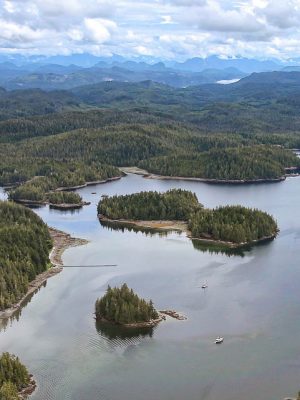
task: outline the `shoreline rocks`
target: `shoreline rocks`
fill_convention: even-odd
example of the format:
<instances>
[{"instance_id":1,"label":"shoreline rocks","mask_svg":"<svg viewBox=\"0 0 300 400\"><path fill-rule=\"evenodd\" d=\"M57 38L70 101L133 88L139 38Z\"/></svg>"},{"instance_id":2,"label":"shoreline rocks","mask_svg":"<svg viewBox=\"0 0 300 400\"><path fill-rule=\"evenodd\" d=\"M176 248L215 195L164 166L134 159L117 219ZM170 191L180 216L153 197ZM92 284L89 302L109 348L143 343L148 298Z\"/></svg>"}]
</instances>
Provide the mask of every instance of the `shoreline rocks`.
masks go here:
<instances>
[{"instance_id":1,"label":"shoreline rocks","mask_svg":"<svg viewBox=\"0 0 300 400\"><path fill-rule=\"evenodd\" d=\"M159 313L165 315L166 315L177 320L187 320L187 317L178 313L174 310L160 310Z\"/></svg>"},{"instance_id":2,"label":"shoreline rocks","mask_svg":"<svg viewBox=\"0 0 300 400\"><path fill-rule=\"evenodd\" d=\"M30 375L30 381L27 387L23 388L22 390L18 392L19 399L21 400L25 400L36 390L37 386L37 385L33 377L33 375Z\"/></svg>"},{"instance_id":3,"label":"shoreline rocks","mask_svg":"<svg viewBox=\"0 0 300 400\"><path fill-rule=\"evenodd\" d=\"M176 180L193 181L206 183L210 184L248 184L271 183L275 183L280 182L285 180L288 174L277 178L266 178L247 180L239 180L231 179L233 180L223 179L204 178L196 177L190 177L172 176L168 176L153 174L145 170L141 169L137 167L121 167L120 170L126 174L130 173L138 175L142 175L144 178L148 179L171 180Z\"/></svg>"}]
</instances>

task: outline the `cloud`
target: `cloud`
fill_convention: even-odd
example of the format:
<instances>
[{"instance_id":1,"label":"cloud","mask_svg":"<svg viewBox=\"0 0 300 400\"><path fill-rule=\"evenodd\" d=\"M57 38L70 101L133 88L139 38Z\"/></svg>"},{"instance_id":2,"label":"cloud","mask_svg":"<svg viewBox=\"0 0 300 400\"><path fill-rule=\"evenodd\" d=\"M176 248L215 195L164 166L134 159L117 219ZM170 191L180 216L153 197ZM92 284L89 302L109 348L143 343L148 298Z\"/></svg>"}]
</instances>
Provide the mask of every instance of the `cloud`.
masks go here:
<instances>
[{"instance_id":1,"label":"cloud","mask_svg":"<svg viewBox=\"0 0 300 400\"><path fill-rule=\"evenodd\" d=\"M131 0L0 0L0 52L12 51L33 54L50 54L80 52L91 52L95 54L107 54L118 53L128 57L139 55L148 55L159 58L183 58L216 54L223 56L247 56L288 58L299 54L300 32L300 5L299 0L229 0L142 0L138 2Z\"/></svg>"},{"instance_id":2,"label":"cloud","mask_svg":"<svg viewBox=\"0 0 300 400\"><path fill-rule=\"evenodd\" d=\"M84 19L84 23L86 30L86 35L89 40L95 43L102 43L108 40L111 36L111 32L117 28L117 25L112 21L107 20L100 18L86 18Z\"/></svg>"}]
</instances>

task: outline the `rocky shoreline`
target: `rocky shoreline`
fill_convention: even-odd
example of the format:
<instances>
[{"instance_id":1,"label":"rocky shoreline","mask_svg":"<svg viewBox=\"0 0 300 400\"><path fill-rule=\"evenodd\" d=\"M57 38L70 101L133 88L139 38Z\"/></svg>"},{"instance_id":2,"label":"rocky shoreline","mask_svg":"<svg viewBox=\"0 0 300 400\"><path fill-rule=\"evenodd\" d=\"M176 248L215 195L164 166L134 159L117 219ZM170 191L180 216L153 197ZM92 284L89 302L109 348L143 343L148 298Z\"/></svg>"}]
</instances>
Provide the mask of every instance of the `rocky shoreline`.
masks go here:
<instances>
[{"instance_id":1,"label":"rocky shoreline","mask_svg":"<svg viewBox=\"0 0 300 400\"><path fill-rule=\"evenodd\" d=\"M249 246L273 240L277 236L278 232L275 233L269 236L265 236L260 239L256 240L253 240L249 242L245 242L237 243L218 240L214 239L206 238L192 237L191 235L187 235L188 238L192 240L196 240L201 242L204 243L217 245L221 245L234 249L243 248L241 247Z\"/></svg>"},{"instance_id":2,"label":"rocky shoreline","mask_svg":"<svg viewBox=\"0 0 300 400\"><path fill-rule=\"evenodd\" d=\"M127 324L119 324L113 321L111 321L102 317L100 318L94 318L98 321L109 324L118 325L127 328L151 328L155 326L165 319L164 317L160 315L157 319L144 322L138 322Z\"/></svg>"},{"instance_id":3,"label":"rocky shoreline","mask_svg":"<svg viewBox=\"0 0 300 400\"><path fill-rule=\"evenodd\" d=\"M108 319L102 317L100 318L95 317L96 321L102 322L106 324L111 324L124 327L127 328L152 328L160 323L160 322L165 321L167 316L174 319L182 321L187 320L186 316L180 314L174 310L160 310L159 312L158 310L159 317L156 319L145 322L138 322L127 324L119 324L113 321L107 320Z\"/></svg>"},{"instance_id":4,"label":"rocky shoreline","mask_svg":"<svg viewBox=\"0 0 300 400\"><path fill-rule=\"evenodd\" d=\"M108 178L105 180L100 180L96 181L86 182L84 184L70 187L60 187L55 190L56 191L71 191L87 187L88 186L93 186L98 184L102 184L114 181L119 180L125 175L123 174L120 176L109 178Z\"/></svg>"},{"instance_id":5,"label":"rocky shoreline","mask_svg":"<svg viewBox=\"0 0 300 400\"><path fill-rule=\"evenodd\" d=\"M73 203L75 204L69 203L71 204L65 203L59 203L57 204L51 203L47 201L38 201L22 199L16 199L18 200L13 200L17 203L27 206L40 206L49 205L50 208L62 210L69 210L82 208L83 206L92 204L89 202L83 201L80 203Z\"/></svg>"},{"instance_id":6,"label":"rocky shoreline","mask_svg":"<svg viewBox=\"0 0 300 400\"><path fill-rule=\"evenodd\" d=\"M137 167L121 167L120 170L126 174L131 173L135 174L140 175L147 179L171 180L176 180L193 181L206 183L217 184L243 184L274 183L284 181L288 175L284 175L280 177L276 178L267 178L248 180L229 180L204 178L190 177L172 176L168 176L153 174L145 170L141 169Z\"/></svg>"},{"instance_id":7,"label":"rocky shoreline","mask_svg":"<svg viewBox=\"0 0 300 400\"><path fill-rule=\"evenodd\" d=\"M165 318L165 316L168 316L174 319L179 320L187 320L187 317L181 314L180 314L174 310L160 310L159 313L162 314L163 314L163 318Z\"/></svg>"},{"instance_id":8,"label":"rocky shoreline","mask_svg":"<svg viewBox=\"0 0 300 400\"><path fill-rule=\"evenodd\" d=\"M142 220L135 220L117 219L119 220L114 219L110 219L103 215L99 213L98 217L100 221L111 223L114 223L126 226L130 225L134 227L141 228L157 230L174 231L184 232L188 233L188 227L187 222L181 221L159 220L146 221Z\"/></svg>"},{"instance_id":9,"label":"rocky shoreline","mask_svg":"<svg viewBox=\"0 0 300 400\"><path fill-rule=\"evenodd\" d=\"M28 386L27 386L20 391L19 390L18 396L20 400L26 400L36 389L37 385L32 375L30 375L30 380Z\"/></svg>"},{"instance_id":10,"label":"rocky shoreline","mask_svg":"<svg viewBox=\"0 0 300 400\"><path fill-rule=\"evenodd\" d=\"M7 309L0 312L0 319L5 319L9 318L15 314L22 306L24 302L29 296L33 294L51 277L61 272L63 268L62 255L64 251L68 248L83 245L89 242L85 240L71 237L71 235L53 228L49 228L50 235L53 241L53 247L50 253L49 258L53 266L47 270L37 276L33 281L29 283L27 293L16 303Z\"/></svg>"},{"instance_id":11,"label":"rocky shoreline","mask_svg":"<svg viewBox=\"0 0 300 400\"><path fill-rule=\"evenodd\" d=\"M52 203L48 203L50 208L61 210L68 210L79 209L86 205L90 205L92 203L84 201L78 204L74 204L62 203L56 204Z\"/></svg>"},{"instance_id":12,"label":"rocky shoreline","mask_svg":"<svg viewBox=\"0 0 300 400\"><path fill-rule=\"evenodd\" d=\"M65 232L49 227L49 231L54 244L53 248L50 253L49 257L52 264L56 267L62 267L63 265L62 258L61 258L64 251L69 248L84 245L88 243L88 241L84 239L76 238L73 237L69 234Z\"/></svg>"}]
</instances>

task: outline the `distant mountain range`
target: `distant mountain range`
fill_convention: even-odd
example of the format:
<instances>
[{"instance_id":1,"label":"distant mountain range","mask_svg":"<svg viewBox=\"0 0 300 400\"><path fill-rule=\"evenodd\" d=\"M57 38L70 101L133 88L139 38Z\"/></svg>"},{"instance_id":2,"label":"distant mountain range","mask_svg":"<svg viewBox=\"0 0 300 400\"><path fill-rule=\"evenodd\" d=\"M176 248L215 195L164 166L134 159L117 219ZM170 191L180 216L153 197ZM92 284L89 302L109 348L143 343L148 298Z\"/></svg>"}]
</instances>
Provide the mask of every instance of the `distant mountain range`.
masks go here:
<instances>
[{"instance_id":1,"label":"distant mountain range","mask_svg":"<svg viewBox=\"0 0 300 400\"><path fill-rule=\"evenodd\" d=\"M128 60L116 54L111 57L99 57L89 54L74 54L67 56L55 56L51 57L35 56L25 57L21 55L6 56L0 54L0 86L10 90L39 88L45 90L57 90L61 89L68 90L80 86L94 84L107 81L130 82L140 82L148 80L178 88L215 83L230 83L245 77L254 72L258 73L274 71L300 71L297 59L292 66L286 65L279 60L268 60L264 61L252 59L240 58L223 59L216 56L205 58L195 58L189 59L184 62L166 61L165 62L149 59L145 61L140 59Z\"/></svg>"},{"instance_id":2,"label":"distant mountain range","mask_svg":"<svg viewBox=\"0 0 300 400\"><path fill-rule=\"evenodd\" d=\"M18 89L39 88L46 90L69 89L79 86L107 81L132 82L140 82L145 80L149 80L176 87L184 87L242 78L247 74L235 68L213 69L205 69L200 72L182 71L167 67L162 63L157 63L152 65L141 62L139 63L129 61L122 63L108 64L104 62L99 62L94 67L85 68L72 64L68 66L64 66L56 64L46 64L42 66L38 64L34 70L31 65L27 70L27 65L20 67L7 62L0 64L0 86L10 90Z\"/></svg>"},{"instance_id":3,"label":"distant mountain range","mask_svg":"<svg viewBox=\"0 0 300 400\"><path fill-rule=\"evenodd\" d=\"M279 61L276 62L271 60L263 61L252 59L243 58L231 59L222 59L216 56L212 56L204 59L202 58L193 58L181 63L176 62L171 64L174 68L179 70L199 72L205 69L209 68L222 69L231 67L242 71L246 73L270 71L281 69L281 62Z\"/></svg>"}]
</instances>

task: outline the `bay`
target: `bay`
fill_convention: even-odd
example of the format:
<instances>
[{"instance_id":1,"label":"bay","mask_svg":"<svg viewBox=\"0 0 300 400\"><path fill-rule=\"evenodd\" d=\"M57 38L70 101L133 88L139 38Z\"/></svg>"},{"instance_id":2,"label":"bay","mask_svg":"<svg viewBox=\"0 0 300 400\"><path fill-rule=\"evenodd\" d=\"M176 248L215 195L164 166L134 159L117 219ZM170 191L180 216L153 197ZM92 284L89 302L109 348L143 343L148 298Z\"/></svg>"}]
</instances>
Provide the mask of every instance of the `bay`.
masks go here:
<instances>
[{"instance_id":1,"label":"bay","mask_svg":"<svg viewBox=\"0 0 300 400\"><path fill-rule=\"evenodd\" d=\"M28 302L17 317L2 323L0 335L0 351L9 351L18 355L34 375L39 386L32 400L90 399L123 400L248 400L253 399L272 400L295 394L300 388L300 348L298 339L300 332L300 297L299 293L300 269L300 220L299 216L300 193L299 178L290 178L281 183L252 185L211 185L199 182L150 180L134 175L129 175L121 180L78 190L86 201L91 201L91 205L74 212L63 212L43 207L35 210L49 225L88 240L87 245L67 250L63 257L65 265L82 265L82 268L67 268L60 274L52 278ZM133 193L143 190L165 191L176 187L191 190L197 194L199 201L207 207L229 204L240 204L261 209L270 213L277 219L281 234L273 241L237 255L230 255L200 250L182 234L172 233L165 235L128 231L117 231L102 227L97 218L96 205L102 195ZM129 335L96 326L93 313L96 298L104 294L107 284L120 286L124 281L140 295L153 301L157 309L171 308L187 316L187 321L166 320L151 332L134 331ZM84 265L117 264L109 268L88 268ZM221 346L215 346L214 340L219 334L226 339ZM208 282L208 289L202 291L201 284Z\"/></svg>"}]
</instances>

